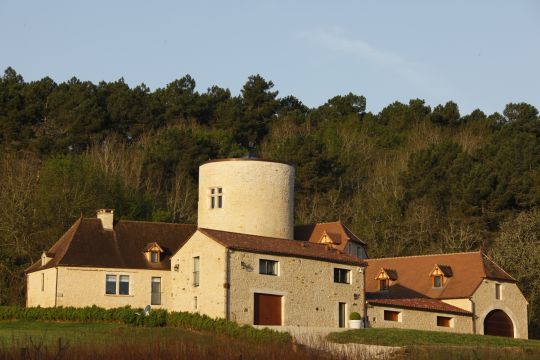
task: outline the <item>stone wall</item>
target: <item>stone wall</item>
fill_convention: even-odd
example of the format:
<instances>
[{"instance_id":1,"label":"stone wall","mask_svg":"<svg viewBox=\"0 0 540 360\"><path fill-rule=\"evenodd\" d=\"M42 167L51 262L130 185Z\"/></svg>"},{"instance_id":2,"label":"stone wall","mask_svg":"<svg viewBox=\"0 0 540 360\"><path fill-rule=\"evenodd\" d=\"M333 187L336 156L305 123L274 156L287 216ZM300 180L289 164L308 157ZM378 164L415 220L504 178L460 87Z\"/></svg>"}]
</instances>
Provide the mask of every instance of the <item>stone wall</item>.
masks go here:
<instances>
[{"instance_id":1,"label":"stone wall","mask_svg":"<svg viewBox=\"0 0 540 360\"><path fill-rule=\"evenodd\" d=\"M434 331L441 331L461 333L473 333L473 322L471 316L467 316L427 311L423 311L375 305L368 305L367 310L368 318L370 327L379 328L395 328L412 329ZM392 321L384 320L384 310L400 311L400 321ZM452 318L451 327L447 327L437 326L437 316L443 316Z\"/></svg>"},{"instance_id":2,"label":"stone wall","mask_svg":"<svg viewBox=\"0 0 540 360\"><path fill-rule=\"evenodd\" d=\"M243 324L253 324L254 318L254 294L259 293L283 295L283 325L288 326L338 327L338 302L346 303L346 323L348 323L349 313L355 311L364 316L364 275L360 267L337 264L322 261L282 256L275 256L236 251L231 251L230 256L230 319ZM275 260L279 262L279 272L277 276L259 274L259 259ZM350 270L351 284L334 283L334 267Z\"/></svg>"},{"instance_id":3,"label":"stone wall","mask_svg":"<svg viewBox=\"0 0 540 360\"><path fill-rule=\"evenodd\" d=\"M174 311L180 311L199 312L214 317L226 318L226 290L224 286L226 282L226 261L227 257L226 248L210 239L200 232L196 232L191 238L171 259L172 269L172 301L170 309ZM199 286L195 287L193 270L194 262L193 257L199 257L200 261ZM178 272L174 269L178 264Z\"/></svg>"},{"instance_id":4,"label":"stone wall","mask_svg":"<svg viewBox=\"0 0 540 360\"><path fill-rule=\"evenodd\" d=\"M510 317L514 325L514 336L517 338L528 338L527 307L527 301L515 283L501 282L485 279L475 292L471 299L474 307L476 316L475 325L477 334L484 334L484 321L486 316L493 310L502 310ZM497 300L495 294L495 284L501 284L501 299Z\"/></svg>"},{"instance_id":5,"label":"stone wall","mask_svg":"<svg viewBox=\"0 0 540 360\"><path fill-rule=\"evenodd\" d=\"M198 227L263 236L292 239L293 235L294 220L293 216L294 206L294 167L283 163L246 159L225 159L225 160L206 163L199 168L199 186ZM210 197L210 189L220 187L223 192L223 208L211 208Z\"/></svg>"}]
</instances>

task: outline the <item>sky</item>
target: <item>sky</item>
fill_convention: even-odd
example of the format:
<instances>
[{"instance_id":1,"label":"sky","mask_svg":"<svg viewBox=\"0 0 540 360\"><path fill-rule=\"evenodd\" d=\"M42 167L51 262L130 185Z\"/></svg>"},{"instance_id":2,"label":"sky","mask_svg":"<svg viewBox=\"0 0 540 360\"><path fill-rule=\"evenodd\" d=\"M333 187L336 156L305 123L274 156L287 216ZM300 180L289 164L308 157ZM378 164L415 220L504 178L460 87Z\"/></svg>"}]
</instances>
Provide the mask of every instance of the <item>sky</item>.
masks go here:
<instances>
[{"instance_id":1,"label":"sky","mask_svg":"<svg viewBox=\"0 0 540 360\"><path fill-rule=\"evenodd\" d=\"M27 82L48 76L59 83L74 77L94 82L124 79L131 87L145 83L152 91L188 74L196 80L199 93L214 85L227 88L237 96L250 75L259 74L274 83L280 97L293 95L310 107L320 106L333 96L351 93L367 97L367 111L377 112L395 101L406 102L419 97L432 106L452 101L458 103L462 116L478 108L489 114L501 111L509 102L526 102L540 108L540 0L396 1L299 0L155 1L120 0L56 1L0 0L0 71L12 66Z\"/></svg>"}]
</instances>

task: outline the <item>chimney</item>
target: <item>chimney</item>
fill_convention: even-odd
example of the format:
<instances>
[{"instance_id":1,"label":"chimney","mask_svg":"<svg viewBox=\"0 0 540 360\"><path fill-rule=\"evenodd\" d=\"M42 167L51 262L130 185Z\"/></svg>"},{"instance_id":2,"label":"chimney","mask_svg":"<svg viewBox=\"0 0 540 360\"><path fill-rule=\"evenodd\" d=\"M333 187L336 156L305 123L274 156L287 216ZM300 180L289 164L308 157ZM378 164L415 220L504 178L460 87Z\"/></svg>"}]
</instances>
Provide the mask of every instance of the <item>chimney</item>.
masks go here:
<instances>
[{"instance_id":1,"label":"chimney","mask_svg":"<svg viewBox=\"0 0 540 360\"><path fill-rule=\"evenodd\" d=\"M114 210L112 209L101 209L97 211L97 218L100 219L104 230L113 230Z\"/></svg>"}]
</instances>

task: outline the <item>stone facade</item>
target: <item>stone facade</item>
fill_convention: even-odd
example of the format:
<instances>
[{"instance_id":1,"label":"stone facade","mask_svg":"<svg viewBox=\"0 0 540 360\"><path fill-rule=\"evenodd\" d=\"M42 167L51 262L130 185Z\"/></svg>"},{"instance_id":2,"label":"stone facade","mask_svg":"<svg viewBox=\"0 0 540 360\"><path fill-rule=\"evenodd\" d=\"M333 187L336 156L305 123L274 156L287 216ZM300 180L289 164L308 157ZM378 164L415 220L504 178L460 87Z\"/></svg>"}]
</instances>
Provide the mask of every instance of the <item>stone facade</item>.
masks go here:
<instances>
[{"instance_id":1,"label":"stone facade","mask_svg":"<svg viewBox=\"0 0 540 360\"><path fill-rule=\"evenodd\" d=\"M294 207L294 168L289 164L248 159L232 159L228 160L211 162L201 165L199 171L199 186L198 227L204 228L271 237L293 239L294 227L293 211ZM222 189L223 208L211 208L211 189Z\"/></svg>"},{"instance_id":2,"label":"stone facade","mask_svg":"<svg viewBox=\"0 0 540 360\"><path fill-rule=\"evenodd\" d=\"M230 255L230 295L231 299L230 310L230 319L244 324L253 324L254 293L260 293L282 295L284 303L283 320L283 326L338 327L338 302L346 303L346 310L345 321L348 322L349 314L354 311L364 317L364 279L363 268L359 267L320 261L308 259L233 251ZM265 259L278 261L278 276L264 275L259 274L259 259ZM350 284L334 283L334 268L346 269L350 271Z\"/></svg>"},{"instance_id":3,"label":"stone facade","mask_svg":"<svg viewBox=\"0 0 540 360\"><path fill-rule=\"evenodd\" d=\"M475 292L471 298L475 314L475 332L479 334L484 334L484 321L486 317L491 311L499 309L505 312L510 318L514 326L514 337L519 338L528 338L528 332L527 309L528 304L525 298L515 283L501 282L485 279ZM496 300L495 288L495 284L501 284L501 298Z\"/></svg>"},{"instance_id":4,"label":"stone facade","mask_svg":"<svg viewBox=\"0 0 540 360\"><path fill-rule=\"evenodd\" d=\"M226 318L226 290L224 286L227 282L227 250L221 245L210 239L200 232L196 232L190 240L172 257L171 262L173 268L172 275L172 298L171 311L186 311L203 313L212 317ZM200 264L199 285L194 287L194 257L199 257ZM173 269L178 265L178 271Z\"/></svg>"},{"instance_id":5,"label":"stone facade","mask_svg":"<svg viewBox=\"0 0 540 360\"><path fill-rule=\"evenodd\" d=\"M125 269L68 267L57 267L28 274L28 289L27 306L32 307L38 306L45 307L63 306L84 307L94 305L105 308L111 308L127 306L142 308L151 303L151 285L152 277L157 277L161 279L161 305L152 305L153 308L167 308L170 303L170 271ZM120 274L129 276L129 295L106 294L105 288L106 284L106 275L116 275L118 281ZM41 291L41 273L46 277L44 291Z\"/></svg>"},{"instance_id":6,"label":"stone facade","mask_svg":"<svg viewBox=\"0 0 540 360\"><path fill-rule=\"evenodd\" d=\"M473 321L471 316L416 310L381 306L367 305L368 325L375 328L395 328L412 329L432 331L440 331L462 333L473 333ZM384 320L384 310L389 311L396 311L400 312L399 321ZM450 327L437 326L437 316L442 316L452 318Z\"/></svg>"},{"instance_id":7,"label":"stone facade","mask_svg":"<svg viewBox=\"0 0 540 360\"><path fill-rule=\"evenodd\" d=\"M172 278L173 286L173 302L170 310L199 312L214 317L224 317L242 324L254 324L254 293L283 295L283 325L325 327L338 327L338 302L346 303L346 322L350 312L355 311L364 316L363 268L359 267L309 259L261 254L241 251L229 250L198 231L172 258L173 267L178 264L179 272L173 272ZM278 262L278 276L260 275L259 270L259 259L273 260ZM350 270L350 284L334 283L334 271L335 267ZM193 257L200 257L200 275L198 287L193 285Z\"/></svg>"}]
</instances>

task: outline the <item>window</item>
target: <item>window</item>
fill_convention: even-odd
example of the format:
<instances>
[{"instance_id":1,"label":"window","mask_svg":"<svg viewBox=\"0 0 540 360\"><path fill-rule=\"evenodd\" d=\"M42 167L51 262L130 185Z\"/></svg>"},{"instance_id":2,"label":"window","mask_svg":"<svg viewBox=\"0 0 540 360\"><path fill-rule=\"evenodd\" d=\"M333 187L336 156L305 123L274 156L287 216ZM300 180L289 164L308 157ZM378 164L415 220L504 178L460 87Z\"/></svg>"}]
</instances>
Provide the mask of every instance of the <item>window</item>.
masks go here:
<instances>
[{"instance_id":1,"label":"window","mask_svg":"<svg viewBox=\"0 0 540 360\"><path fill-rule=\"evenodd\" d=\"M259 272L260 274L277 276L278 274L278 261L268 260L264 259L260 259L259 262Z\"/></svg>"},{"instance_id":2,"label":"window","mask_svg":"<svg viewBox=\"0 0 540 360\"><path fill-rule=\"evenodd\" d=\"M116 294L116 275L106 275L106 294L108 294L112 295Z\"/></svg>"},{"instance_id":3,"label":"window","mask_svg":"<svg viewBox=\"0 0 540 360\"><path fill-rule=\"evenodd\" d=\"M152 277L151 282L151 305L161 305L161 278L159 277Z\"/></svg>"},{"instance_id":4,"label":"window","mask_svg":"<svg viewBox=\"0 0 540 360\"><path fill-rule=\"evenodd\" d=\"M119 278L119 295L129 295L129 276L127 275L120 275Z\"/></svg>"},{"instance_id":5,"label":"window","mask_svg":"<svg viewBox=\"0 0 540 360\"><path fill-rule=\"evenodd\" d=\"M441 316L437 316L437 326L442 327L452 327L452 319L451 317Z\"/></svg>"},{"instance_id":6,"label":"window","mask_svg":"<svg viewBox=\"0 0 540 360\"><path fill-rule=\"evenodd\" d=\"M443 284L443 281L442 276L434 276L433 279L433 287L436 288L441 288Z\"/></svg>"},{"instance_id":7,"label":"window","mask_svg":"<svg viewBox=\"0 0 540 360\"><path fill-rule=\"evenodd\" d=\"M360 246L358 246L357 249L357 257L360 258L364 258L363 253L363 248Z\"/></svg>"},{"instance_id":8,"label":"window","mask_svg":"<svg viewBox=\"0 0 540 360\"><path fill-rule=\"evenodd\" d=\"M200 282L200 257L194 257L193 260L193 285L194 287L198 287Z\"/></svg>"},{"instance_id":9,"label":"window","mask_svg":"<svg viewBox=\"0 0 540 360\"><path fill-rule=\"evenodd\" d=\"M41 273L41 291L44 291L44 273Z\"/></svg>"},{"instance_id":10,"label":"window","mask_svg":"<svg viewBox=\"0 0 540 360\"><path fill-rule=\"evenodd\" d=\"M159 261L159 252L155 251L152 251L150 254L151 262L154 263L158 263Z\"/></svg>"},{"instance_id":11,"label":"window","mask_svg":"<svg viewBox=\"0 0 540 360\"><path fill-rule=\"evenodd\" d=\"M194 296L194 308L195 310L198 309L198 297L196 296Z\"/></svg>"},{"instance_id":12,"label":"window","mask_svg":"<svg viewBox=\"0 0 540 360\"><path fill-rule=\"evenodd\" d=\"M401 321L401 313L398 311L396 311L384 310L384 320L387 321L392 321L397 322Z\"/></svg>"},{"instance_id":13,"label":"window","mask_svg":"<svg viewBox=\"0 0 540 360\"><path fill-rule=\"evenodd\" d=\"M210 208L213 209L218 208L222 208L223 206L223 191L221 187L217 187L215 188L211 188L210 191Z\"/></svg>"},{"instance_id":14,"label":"window","mask_svg":"<svg viewBox=\"0 0 540 360\"><path fill-rule=\"evenodd\" d=\"M334 268L334 282L337 283L342 283L349 284L350 282L350 270L337 268Z\"/></svg>"},{"instance_id":15,"label":"window","mask_svg":"<svg viewBox=\"0 0 540 360\"><path fill-rule=\"evenodd\" d=\"M379 291L383 291L388 290L389 286L389 280L387 279L383 279L379 280Z\"/></svg>"},{"instance_id":16,"label":"window","mask_svg":"<svg viewBox=\"0 0 540 360\"><path fill-rule=\"evenodd\" d=\"M498 301L499 300L501 299L501 295L502 285L496 283L495 286L495 297Z\"/></svg>"}]
</instances>

